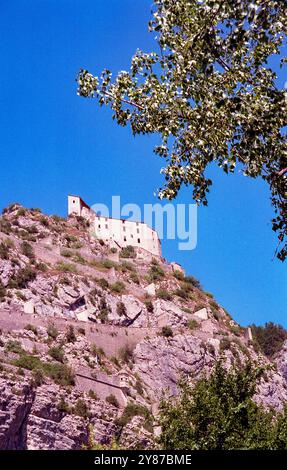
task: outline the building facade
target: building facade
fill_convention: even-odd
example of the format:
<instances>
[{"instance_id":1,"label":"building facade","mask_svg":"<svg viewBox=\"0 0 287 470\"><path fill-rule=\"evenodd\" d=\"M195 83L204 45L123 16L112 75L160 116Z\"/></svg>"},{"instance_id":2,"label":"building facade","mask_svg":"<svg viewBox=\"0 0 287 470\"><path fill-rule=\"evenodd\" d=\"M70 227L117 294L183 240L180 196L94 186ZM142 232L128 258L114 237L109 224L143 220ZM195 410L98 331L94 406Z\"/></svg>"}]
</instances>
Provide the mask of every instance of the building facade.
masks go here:
<instances>
[{"instance_id":1,"label":"building facade","mask_svg":"<svg viewBox=\"0 0 287 470\"><path fill-rule=\"evenodd\" d=\"M128 246L132 246L141 249L140 251L145 250L155 256L161 257L161 245L160 240L156 231L149 227L146 223L106 217L96 214L79 196L68 195L68 215L74 214L83 217L89 220L95 236L110 244L113 244L121 248Z\"/></svg>"}]
</instances>

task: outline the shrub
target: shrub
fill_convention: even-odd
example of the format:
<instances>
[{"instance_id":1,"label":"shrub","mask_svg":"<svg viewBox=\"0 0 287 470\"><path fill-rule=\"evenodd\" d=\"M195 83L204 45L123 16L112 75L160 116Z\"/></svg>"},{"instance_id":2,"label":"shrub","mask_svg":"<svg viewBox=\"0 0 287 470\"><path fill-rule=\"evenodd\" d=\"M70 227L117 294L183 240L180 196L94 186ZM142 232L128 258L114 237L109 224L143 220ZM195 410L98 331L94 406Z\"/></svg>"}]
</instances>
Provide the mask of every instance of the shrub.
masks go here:
<instances>
[{"instance_id":1,"label":"shrub","mask_svg":"<svg viewBox=\"0 0 287 470\"><path fill-rule=\"evenodd\" d=\"M0 231L5 234L8 235L10 234L12 230L12 226L10 222L9 221L2 218L1 220L0 218Z\"/></svg>"},{"instance_id":2,"label":"shrub","mask_svg":"<svg viewBox=\"0 0 287 470\"><path fill-rule=\"evenodd\" d=\"M152 313L154 310L153 304L151 300L148 299L144 301L144 303L146 307L148 312Z\"/></svg>"},{"instance_id":3,"label":"shrub","mask_svg":"<svg viewBox=\"0 0 287 470\"><path fill-rule=\"evenodd\" d=\"M173 272L173 276L178 280L183 281L184 279L184 275L181 271L177 270Z\"/></svg>"},{"instance_id":4,"label":"shrub","mask_svg":"<svg viewBox=\"0 0 287 470\"><path fill-rule=\"evenodd\" d=\"M117 254L117 248L113 247L110 249L111 253L115 254L116 252Z\"/></svg>"},{"instance_id":5,"label":"shrub","mask_svg":"<svg viewBox=\"0 0 287 470\"><path fill-rule=\"evenodd\" d=\"M104 260L101 263L102 266L107 269L110 269L116 266L116 263L108 259Z\"/></svg>"},{"instance_id":6,"label":"shrub","mask_svg":"<svg viewBox=\"0 0 287 470\"><path fill-rule=\"evenodd\" d=\"M130 276L130 280L136 284L138 285L140 284L140 280L139 277L136 272L131 272Z\"/></svg>"},{"instance_id":7,"label":"shrub","mask_svg":"<svg viewBox=\"0 0 287 470\"><path fill-rule=\"evenodd\" d=\"M74 327L71 325L69 325L66 331L66 338L67 342L74 342L76 341L76 337Z\"/></svg>"},{"instance_id":8,"label":"shrub","mask_svg":"<svg viewBox=\"0 0 287 470\"><path fill-rule=\"evenodd\" d=\"M165 289L158 289L156 292L156 296L161 299L167 300L171 300L172 299L172 295Z\"/></svg>"},{"instance_id":9,"label":"shrub","mask_svg":"<svg viewBox=\"0 0 287 470\"><path fill-rule=\"evenodd\" d=\"M149 270L148 277L151 282L160 280L161 279L165 276L165 273L163 269L157 264L152 264Z\"/></svg>"},{"instance_id":10,"label":"shrub","mask_svg":"<svg viewBox=\"0 0 287 470\"><path fill-rule=\"evenodd\" d=\"M117 424L123 427L127 425L132 419L135 416L141 416L145 418L145 423L144 427L148 422L151 426L153 422L152 416L149 410L144 406L137 403L135 403L129 402L125 408L121 417L117 420Z\"/></svg>"},{"instance_id":11,"label":"shrub","mask_svg":"<svg viewBox=\"0 0 287 470\"><path fill-rule=\"evenodd\" d=\"M61 262L57 264L57 269L62 272L74 273L78 273L77 268L75 265L68 263L63 263Z\"/></svg>"},{"instance_id":12,"label":"shrub","mask_svg":"<svg viewBox=\"0 0 287 470\"><path fill-rule=\"evenodd\" d=\"M109 287L109 283L106 279L102 278L101 278L97 280L98 285L103 289L108 289Z\"/></svg>"},{"instance_id":13,"label":"shrub","mask_svg":"<svg viewBox=\"0 0 287 470\"><path fill-rule=\"evenodd\" d=\"M60 255L64 257L71 258L73 256L73 252L67 249L64 249L60 251Z\"/></svg>"},{"instance_id":14,"label":"shrub","mask_svg":"<svg viewBox=\"0 0 287 470\"><path fill-rule=\"evenodd\" d=\"M59 402L57 406L58 410L61 412L66 413L70 413L71 411L70 407L63 397L61 397Z\"/></svg>"},{"instance_id":15,"label":"shrub","mask_svg":"<svg viewBox=\"0 0 287 470\"><path fill-rule=\"evenodd\" d=\"M31 331L36 335L38 334L38 331L36 326L31 324L27 324L25 327L25 329Z\"/></svg>"},{"instance_id":16,"label":"shrub","mask_svg":"<svg viewBox=\"0 0 287 470\"><path fill-rule=\"evenodd\" d=\"M66 364L54 363L45 363L44 365L44 369L49 377L53 380L58 384L63 386L74 385L75 382L74 375L70 367L69 368Z\"/></svg>"},{"instance_id":17,"label":"shrub","mask_svg":"<svg viewBox=\"0 0 287 470\"><path fill-rule=\"evenodd\" d=\"M84 419L88 418L90 414L87 407L86 403L81 399L78 399L74 408L74 413L79 416L84 418Z\"/></svg>"},{"instance_id":18,"label":"shrub","mask_svg":"<svg viewBox=\"0 0 287 470\"><path fill-rule=\"evenodd\" d=\"M59 362L64 362L64 351L60 347L54 346L56 347L51 347L48 352L49 355L54 359Z\"/></svg>"},{"instance_id":19,"label":"shrub","mask_svg":"<svg viewBox=\"0 0 287 470\"><path fill-rule=\"evenodd\" d=\"M259 346L261 350L266 356L270 358L272 357L281 350L284 342L287 338L287 331L281 325L269 322L262 326L251 325L251 328L254 340Z\"/></svg>"},{"instance_id":20,"label":"shrub","mask_svg":"<svg viewBox=\"0 0 287 470\"><path fill-rule=\"evenodd\" d=\"M33 387L37 387L41 386L44 382L44 374L42 370L40 369L34 369L32 372L32 385Z\"/></svg>"},{"instance_id":21,"label":"shrub","mask_svg":"<svg viewBox=\"0 0 287 470\"><path fill-rule=\"evenodd\" d=\"M5 350L8 352L10 352L18 354L22 354L24 351L22 347L20 342L15 340L9 340L6 344Z\"/></svg>"},{"instance_id":22,"label":"shrub","mask_svg":"<svg viewBox=\"0 0 287 470\"><path fill-rule=\"evenodd\" d=\"M84 336L85 336L86 332L84 328L83 327L79 327L78 329L78 333Z\"/></svg>"},{"instance_id":23,"label":"shrub","mask_svg":"<svg viewBox=\"0 0 287 470\"><path fill-rule=\"evenodd\" d=\"M98 316L102 323L104 323L108 320L108 316L110 311L110 307L108 305L105 297L104 296L100 298L99 308L100 312Z\"/></svg>"},{"instance_id":24,"label":"shrub","mask_svg":"<svg viewBox=\"0 0 287 470\"><path fill-rule=\"evenodd\" d=\"M174 291L174 294L181 298L185 300L189 298L189 291L187 289L183 288L179 288Z\"/></svg>"},{"instance_id":25,"label":"shrub","mask_svg":"<svg viewBox=\"0 0 287 470\"><path fill-rule=\"evenodd\" d=\"M6 290L6 289L2 283L0 279L0 302L4 300L6 296L7 291Z\"/></svg>"},{"instance_id":26,"label":"shrub","mask_svg":"<svg viewBox=\"0 0 287 470\"><path fill-rule=\"evenodd\" d=\"M188 328L191 330L193 330L197 328L198 326L198 322L196 320L192 319L188 321Z\"/></svg>"},{"instance_id":27,"label":"shrub","mask_svg":"<svg viewBox=\"0 0 287 470\"><path fill-rule=\"evenodd\" d=\"M88 393L88 396L92 399L97 400L99 399L97 394L94 390L90 389Z\"/></svg>"},{"instance_id":28,"label":"shrub","mask_svg":"<svg viewBox=\"0 0 287 470\"><path fill-rule=\"evenodd\" d=\"M117 293L122 293L125 289L125 285L124 283L120 281L116 281L115 283L111 284L110 288L112 292Z\"/></svg>"},{"instance_id":29,"label":"shrub","mask_svg":"<svg viewBox=\"0 0 287 470\"><path fill-rule=\"evenodd\" d=\"M201 289L201 285L200 283L195 277L191 276L185 276L184 278L184 282L191 284L192 286L197 288Z\"/></svg>"},{"instance_id":30,"label":"shrub","mask_svg":"<svg viewBox=\"0 0 287 470\"><path fill-rule=\"evenodd\" d=\"M246 365L239 367L233 366L227 371L219 361L210 375L201 377L192 387L185 382L180 384L181 392L175 401L174 397L162 400L158 423L162 430L157 442L158 446L167 450L184 449L220 451L247 449L251 450L276 449L286 449L287 442L286 427L286 409L279 414L272 412L256 402L253 398L258 384L265 371L261 368L255 368L249 361Z\"/></svg>"},{"instance_id":31,"label":"shrub","mask_svg":"<svg viewBox=\"0 0 287 470\"><path fill-rule=\"evenodd\" d=\"M31 260L33 260L35 258L34 251L32 247L27 241L23 241L21 245L21 250L23 255L27 257Z\"/></svg>"},{"instance_id":32,"label":"shrub","mask_svg":"<svg viewBox=\"0 0 287 470\"><path fill-rule=\"evenodd\" d=\"M130 245L127 246L123 248L122 249L120 253L120 257L123 258L134 258L136 257L136 253L134 247Z\"/></svg>"},{"instance_id":33,"label":"shrub","mask_svg":"<svg viewBox=\"0 0 287 470\"><path fill-rule=\"evenodd\" d=\"M222 338L220 341L220 351L223 352L226 350L229 350L231 347L231 341L227 338Z\"/></svg>"},{"instance_id":34,"label":"shrub","mask_svg":"<svg viewBox=\"0 0 287 470\"><path fill-rule=\"evenodd\" d=\"M21 289L26 288L29 283L35 280L36 276L36 273L31 267L27 266L27 267L21 269L17 271L17 272L12 279L11 277L8 284L8 287L12 288Z\"/></svg>"},{"instance_id":35,"label":"shrub","mask_svg":"<svg viewBox=\"0 0 287 470\"><path fill-rule=\"evenodd\" d=\"M123 272L129 271L131 272L135 272L135 268L133 264L132 263L127 261L123 261L120 266L120 268L122 271Z\"/></svg>"},{"instance_id":36,"label":"shrub","mask_svg":"<svg viewBox=\"0 0 287 470\"><path fill-rule=\"evenodd\" d=\"M104 356L105 358L105 353L103 349L101 347L97 347L97 345L96 344L92 344L90 348L91 354L94 356L98 357L100 363Z\"/></svg>"},{"instance_id":37,"label":"shrub","mask_svg":"<svg viewBox=\"0 0 287 470\"><path fill-rule=\"evenodd\" d=\"M66 364L54 363L46 363L41 361L39 357L23 353L20 357L12 362L16 366L33 371L37 369L42 371L44 375L49 377L56 383L63 386L74 385L75 381L74 378L74 374L70 368Z\"/></svg>"},{"instance_id":38,"label":"shrub","mask_svg":"<svg viewBox=\"0 0 287 470\"><path fill-rule=\"evenodd\" d=\"M8 260L9 258L9 248L6 244L5 242L1 242L0 245L0 258L4 260Z\"/></svg>"},{"instance_id":39,"label":"shrub","mask_svg":"<svg viewBox=\"0 0 287 470\"><path fill-rule=\"evenodd\" d=\"M167 326L163 326L161 332L162 336L167 337L171 337L173 336L173 332L171 328L172 327Z\"/></svg>"},{"instance_id":40,"label":"shrub","mask_svg":"<svg viewBox=\"0 0 287 470\"><path fill-rule=\"evenodd\" d=\"M55 339L56 339L59 333L58 329L56 327L53 323L49 323L47 329L47 333L50 338Z\"/></svg>"},{"instance_id":41,"label":"shrub","mask_svg":"<svg viewBox=\"0 0 287 470\"><path fill-rule=\"evenodd\" d=\"M117 314L120 316L126 316L127 312L126 307L124 303L120 301L120 302L117 303Z\"/></svg>"},{"instance_id":42,"label":"shrub","mask_svg":"<svg viewBox=\"0 0 287 470\"><path fill-rule=\"evenodd\" d=\"M106 397L106 402L113 406L117 408L119 408L119 403L117 399L114 394L110 394L110 395Z\"/></svg>"},{"instance_id":43,"label":"shrub","mask_svg":"<svg viewBox=\"0 0 287 470\"><path fill-rule=\"evenodd\" d=\"M127 345L126 345L120 349L119 352L119 356L121 361L127 364L129 364L133 362L133 351L131 347Z\"/></svg>"}]
</instances>

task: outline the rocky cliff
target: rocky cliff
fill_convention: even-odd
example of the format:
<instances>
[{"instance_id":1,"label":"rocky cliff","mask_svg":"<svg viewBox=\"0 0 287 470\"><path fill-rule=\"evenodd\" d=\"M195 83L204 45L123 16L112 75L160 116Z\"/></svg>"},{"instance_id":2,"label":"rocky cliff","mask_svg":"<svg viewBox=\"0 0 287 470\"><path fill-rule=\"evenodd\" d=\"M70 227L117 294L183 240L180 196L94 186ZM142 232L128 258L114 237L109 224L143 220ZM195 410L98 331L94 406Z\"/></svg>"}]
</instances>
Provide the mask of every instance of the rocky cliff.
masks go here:
<instances>
[{"instance_id":1,"label":"rocky cliff","mask_svg":"<svg viewBox=\"0 0 287 470\"><path fill-rule=\"evenodd\" d=\"M156 416L160 399L163 393L177 395L179 378L183 376L194 382L202 373L209 373L218 357L223 357L227 367L233 363L240 364L249 359L268 365L269 360L259 352L245 328L240 327L209 293L205 292L195 278L185 275L163 259L139 258L134 250L118 250L93 237L86 221L80 217L60 218L56 216L48 217L36 209L29 210L15 204L4 210L0 223L0 449L80 449L88 445L91 438L97 443L104 445L116 440L123 448L150 447L154 433L158 432ZM287 345L272 363L272 367L259 384L256 399L265 405L280 408L287 397Z\"/></svg>"}]
</instances>

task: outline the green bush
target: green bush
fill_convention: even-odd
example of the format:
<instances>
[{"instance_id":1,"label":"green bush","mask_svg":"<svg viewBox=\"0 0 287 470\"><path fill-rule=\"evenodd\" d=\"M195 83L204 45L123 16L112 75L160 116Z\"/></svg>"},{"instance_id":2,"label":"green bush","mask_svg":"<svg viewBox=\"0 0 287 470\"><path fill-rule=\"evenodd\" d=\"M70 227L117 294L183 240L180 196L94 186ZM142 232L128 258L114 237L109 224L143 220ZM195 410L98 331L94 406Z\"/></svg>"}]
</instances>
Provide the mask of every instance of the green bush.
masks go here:
<instances>
[{"instance_id":1,"label":"green bush","mask_svg":"<svg viewBox=\"0 0 287 470\"><path fill-rule=\"evenodd\" d=\"M110 290L115 293L120 293L124 292L125 288L125 284L124 283L120 281L116 281L116 282L110 285Z\"/></svg>"},{"instance_id":2,"label":"green bush","mask_svg":"<svg viewBox=\"0 0 287 470\"><path fill-rule=\"evenodd\" d=\"M66 331L66 338L67 342L72 342L72 343L76 341L76 336L74 328L72 325L69 325Z\"/></svg>"},{"instance_id":3,"label":"green bush","mask_svg":"<svg viewBox=\"0 0 287 470\"><path fill-rule=\"evenodd\" d=\"M64 352L62 348L55 346L56 347L51 347L48 352L49 355L54 359L59 362L64 362Z\"/></svg>"},{"instance_id":4,"label":"green bush","mask_svg":"<svg viewBox=\"0 0 287 470\"><path fill-rule=\"evenodd\" d=\"M126 307L124 303L120 301L120 302L117 303L117 314L120 316L126 316L127 312Z\"/></svg>"},{"instance_id":5,"label":"green bush","mask_svg":"<svg viewBox=\"0 0 287 470\"><path fill-rule=\"evenodd\" d=\"M184 278L184 282L190 284L194 287L199 288L197 289L201 289L201 285L200 283L195 277L191 276L185 276Z\"/></svg>"},{"instance_id":6,"label":"green bush","mask_svg":"<svg viewBox=\"0 0 287 470\"><path fill-rule=\"evenodd\" d=\"M119 403L117 399L114 394L110 394L110 395L106 397L106 402L113 406L117 408L119 408Z\"/></svg>"},{"instance_id":7,"label":"green bush","mask_svg":"<svg viewBox=\"0 0 287 470\"><path fill-rule=\"evenodd\" d=\"M25 329L31 331L37 336L38 332L37 328L36 326L31 324L27 324L25 327Z\"/></svg>"},{"instance_id":8,"label":"green bush","mask_svg":"<svg viewBox=\"0 0 287 470\"><path fill-rule=\"evenodd\" d=\"M130 276L130 280L136 284L138 285L140 284L140 280L139 277L136 272L131 272Z\"/></svg>"},{"instance_id":9,"label":"green bush","mask_svg":"<svg viewBox=\"0 0 287 470\"><path fill-rule=\"evenodd\" d=\"M280 325L276 324L272 322L268 322L263 326L257 326L252 323L251 328L254 340L259 346L261 350L266 356L270 358L277 354L282 348L284 342L287 338L287 331Z\"/></svg>"},{"instance_id":10,"label":"green bush","mask_svg":"<svg viewBox=\"0 0 287 470\"><path fill-rule=\"evenodd\" d=\"M88 393L88 395L91 399L96 400L98 400L99 399L97 394L94 390L90 389Z\"/></svg>"},{"instance_id":11,"label":"green bush","mask_svg":"<svg viewBox=\"0 0 287 470\"><path fill-rule=\"evenodd\" d=\"M27 241L23 241L21 245L21 250L24 256L28 257L31 261L32 260L35 258L34 251L32 247Z\"/></svg>"},{"instance_id":12,"label":"green bush","mask_svg":"<svg viewBox=\"0 0 287 470\"><path fill-rule=\"evenodd\" d=\"M231 341L227 338L222 338L220 341L220 351L223 352L227 350L230 350L231 346Z\"/></svg>"},{"instance_id":13,"label":"green bush","mask_svg":"<svg viewBox=\"0 0 287 470\"><path fill-rule=\"evenodd\" d=\"M119 352L119 357L122 362L128 364L132 363L134 358L133 355L133 350L130 346L126 345L120 349Z\"/></svg>"},{"instance_id":14,"label":"green bush","mask_svg":"<svg viewBox=\"0 0 287 470\"><path fill-rule=\"evenodd\" d=\"M103 289L105 289L105 290L109 288L109 283L106 279L102 278L101 278L97 280L98 285Z\"/></svg>"},{"instance_id":15,"label":"green bush","mask_svg":"<svg viewBox=\"0 0 287 470\"><path fill-rule=\"evenodd\" d=\"M18 354L22 354L24 351L22 347L20 342L15 340L9 340L6 344L5 350L8 352L10 352Z\"/></svg>"},{"instance_id":16,"label":"green bush","mask_svg":"<svg viewBox=\"0 0 287 470\"><path fill-rule=\"evenodd\" d=\"M161 331L161 335L165 337L171 337L173 336L173 332L170 326L163 326Z\"/></svg>"},{"instance_id":17,"label":"green bush","mask_svg":"<svg viewBox=\"0 0 287 470\"><path fill-rule=\"evenodd\" d=\"M57 269L62 272L73 273L77 273L77 267L75 265L68 263L63 263L61 262L57 264Z\"/></svg>"},{"instance_id":18,"label":"green bush","mask_svg":"<svg viewBox=\"0 0 287 470\"><path fill-rule=\"evenodd\" d=\"M145 426L144 424L145 428L147 425L152 426L153 422L153 419L150 411L144 406L137 403L129 402L131 403L128 403L123 412L121 416L116 422L118 425L123 427L127 425L132 419L133 417L137 416L141 416L145 418Z\"/></svg>"},{"instance_id":19,"label":"green bush","mask_svg":"<svg viewBox=\"0 0 287 470\"><path fill-rule=\"evenodd\" d=\"M130 245L127 246L123 248L122 249L120 253L120 257L123 258L134 258L136 257L136 253L134 247Z\"/></svg>"},{"instance_id":20,"label":"green bush","mask_svg":"<svg viewBox=\"0 0 287 470\"><path fill-rule=\"evenodd\" d=\"M30 266L26 266L26 267L21 269L17 271L13 278L10 278L8 285L9 288L23 289L27 287L29 283L35 280L36 278L36 272Z\"/></svg>"},{"instance_id":21,"label":"green bush","mask_svg":"<svg viewBox=\"0 0 287 470\"><path fill-rule=\"evenodd\" d=\"M174 294L183 299L186 300L189 298L189 291L187 289L183 288L179 288L174 291Z\"/></svg>"},{"instance_id":22,"label":"green bush","mask_svg":"<svg viewBox=\"0 0 287 470\"><path fill-rule=\"evenodd\" d=\"M4 300L6 296L7 292L6 289L2 283L0 279L0 302Z\"/></svg>"},{"instance_id":23,"label":"green bush","mask_svg":"<svg viewBox=\"0 0 287 470\"><path fill-rule=\"evenodd\" d=\"M184 280L184 274L180 271L177 270L173 272L173 275L177 280L182 281Z\"/></svg>"},{"instance_id":24,"label":"green bush","mask_svg":"<svg viewBox=\"0 0 287 470\"><path fill-rule=\"evenodd\" d=\"M103 349L101 347L97 347L97 345L93 343L90 348L90 351L92 355L98 357L100 363L105 356L105 353Z\"/></svg>"},{"instance_id":25,"label":"green bush","mask_svg":"<svg viewBox=\"0 0 287 470\"><path fill-rule=\"evenodd\" d=\"M165 273L163 269L157 264L152 264L149 270L148 275L148 279L152 282L160 280L165 276Z\"/></svg>"},{"instance_id":26,"label":"green bush","mask_svg":"<svg viewBox=\"0 0 287 470\"><path fill-rule=\"evenodd\" d=\"M59 333L59 332L55 325L53 324L55 323L48 323L47 332L48 336L53 339L56 339Z\"/></svg>"},{"instance_id":27,"label":"green bush","mask_svg":"<svg viewBox=\"0 0 287 470\"><path fill-rule=\"evenodd\" d=\"M154 307L152 301L150 299L146 299L144 302L144 303L146 307L148 312L153 313L154 309Z\"/></svg>"},{"instance_id":28,"label":"green bush","mask_svg":"<svg viewBox=\"0 0 287 470\"><path fill-rule=\"evenodd\" d=\"M89 414L88 408L86 404L82 399L78 399L75 406L73 411L74 411L75 414L85 419L89 417L90 413Z\"/></svg>"},{"instance_id":29,"label":"green bush","mask_svg":"<svg viewBox=\"0 0 287 470\"><path fill-rule=\"evenodd\" d=\"M32 385L33 387L37 387L41 386L44 382L44 374L42 370L40 369L34 369L32 372Z\"/></svg>"},{"instance_id":30,"label":"green bush","mask_svg":"<svg viewBox=\"0 0 287 470\"><path fill-rule=\"evenodd\" d=\"M69 414L71 412L71 408L70 407L63 397L61 397L59 402L57 406L58 410L61 412Z\"/></svg>"},{"instance_id":31,"label":"green bush","mask_svg":"<svg viewBox=\"0 0 287 470\"><path fill-rule=\"evenodd\" d=\"M2 241L0 244L0 258L4 260L8 260L9 258L9 253L10 249L6 244L6 243Z\"/></svg>"},{"instance_id":32,"label":"green bush","mask_svg":"<svg viewBox=\"0 0 287 470\"><path fill-rule=\"evenodd\" d=\"M166 300L172 300L172 295L165 289L158 289L156 292L157 299L158 298Z\"/></svg>"},{"instance_id":33,"label":"green bush","mask_svg":"<svg viewBox=\"0 0 287 470\"><path fill-rule=\"evenodd\" d=\"M63 386L74 385L75 381L73 372L66 364L54 363L46 363L41 361L39 357L31 355L24 353L17 359L11 362L18 367L22 367L23 369L27 369L32 371L36 369L41 370L44 374L50 378L56 383Z\"/></svg>"},{"instance_id":34,"label":"green bush","mask_svg":"<svg viewBox=\"0 0 287 470\"><path fill-rule=\"evenodd\" d=\"M190 330L194 330L195 329L199 326L197 321L193 319L190 319L188 322L188 327Z\"/></svg>"},{"instance_id":35,"label":"green bush","mask_svg":"<svg viewBox=\"0 0 287 470\"><path fill-rule=\"evenodd\" d=\"M104 268L109 269L110 269L116 266L116 263L108 259L104 259L106 260L101 261L101 264Z\"/></svg>"},{"instance_id":36,"label":"green bush","mask_svg":"<svg viewBox=\"0 0 287 470\"><path fill-rule=\"evenodd\" d=\"M201 377L192 387L185 382L181 382L181 392L179 397L162 400L160 410L158 423L161 428L161 433L157 441L158 449L175 450L240 450L245 449L250 450L287 449L287 433L286 422L287 408L278 413L265 409L253 400L258 382L263 375L265 369L253 367L250 362L243 366L231 368L227 370L218 362L210 376Z\"/></svg>"}]
</instances>

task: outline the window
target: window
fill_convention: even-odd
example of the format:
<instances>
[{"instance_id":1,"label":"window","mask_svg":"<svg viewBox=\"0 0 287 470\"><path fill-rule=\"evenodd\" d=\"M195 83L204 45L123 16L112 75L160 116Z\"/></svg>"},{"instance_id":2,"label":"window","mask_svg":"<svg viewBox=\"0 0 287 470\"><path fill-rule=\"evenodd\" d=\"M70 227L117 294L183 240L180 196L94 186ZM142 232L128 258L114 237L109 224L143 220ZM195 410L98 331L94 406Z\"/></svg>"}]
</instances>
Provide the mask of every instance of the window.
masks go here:
<instances>
[{"instance_id":1,"label":"window","mask_svg":"<svg viewBox=\"0 0 287 470\"><path fill-rule=\"evenodd\" d=\"M105 228L108 229L108 224L107 225L106 223Z\"/></svg>"},{"instance_id":2,"label":"window","mask_svg":"<svg viewBox=\"0 0 287 470\"><path fill-rule=\"evenodd\" d=\"M76 201L75 200L71 201L75 204Z\"/></svg>"},{"instance_id":3,"label":"window","mask_svg":"<svg viewBox=\"0 0 287 470\"><path fill-rule=\"evenodd\" d=\"M140 243L140 238L138 238L137 242Z\"/></svg>"},{"instance_id":4,"label":"window","mask_svg":"<svg viewBox=\"0 0 287 470\"><path fill-rule=\"evenodd\" d=\"M137 228L137 233L139 233L139 228Z\"/></svg>"},{"instance_id":5,"label":"window","mask_svg":"<svg viewBox=\"0 0 287 470\"><path fill-rule=\"evenodd\" d=\"M124 240L126 243L126 236L124 236Z\"/></svg>"},{"instance_id":6,"label":"window","mask_svg":"<svg viewBox=\"0 0 287 470\"><path fill-rule=\"evenodd\" d=\"M123 231L125 232L126 231L126 227L123 227Z\"/></svg>"},{"instance_id":7,"label":"window","mask_svg":"<svg viewBox=\"0 0 287 470\"><path fill-rule=\"evenodd\" d=\"M101 225L99 223L98 226L99 230L101 227Z\"/></svg>"},{"instance_id":8,"label":"window","mask_svg":"<svg viewBox=\"0 0 287 470\"><path fill-rule=\"evenodd\" d=\"M131 234L131 238L133 238L133 234Z\"/></svg>"}]
</instances>

